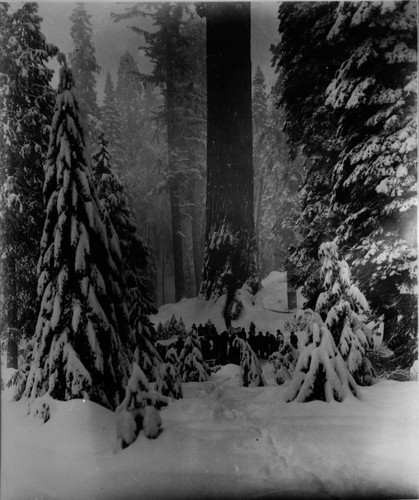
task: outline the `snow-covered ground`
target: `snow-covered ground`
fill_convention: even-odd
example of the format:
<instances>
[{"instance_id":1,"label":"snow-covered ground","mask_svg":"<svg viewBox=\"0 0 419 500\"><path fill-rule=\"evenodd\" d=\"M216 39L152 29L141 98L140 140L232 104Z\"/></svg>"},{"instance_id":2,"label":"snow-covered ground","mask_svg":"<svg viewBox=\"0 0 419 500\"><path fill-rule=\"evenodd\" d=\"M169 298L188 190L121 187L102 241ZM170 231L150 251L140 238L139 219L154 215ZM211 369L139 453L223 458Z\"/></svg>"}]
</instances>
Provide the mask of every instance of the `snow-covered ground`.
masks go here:
<instances>
[{"instance_id":1,"label":"snow-covered ground","mask_svg":"<svg viewBox=\"0 0 419 500\"><path fill-rule=\"evenodd\" d=\"M114 413L88 401L53 402L50 420L43 424L38 418L26 415L26 401L8 402L9 392L3 390L2 413L1 500L62 499L72 500L154 498L353 498L357 497L418 498L419 458L419 398L417 382L382 381L371 387L361 389L363 400L351 399L343 403L285 403L284 389L273 382L270 364L263 367L270 386L262 388L240 388L239 366L228 364L204 383L189 383L184 385L184 399L172 403L162 410L163 432L156 440L149 440L141 433L136 442L126 449L115 453L116 434Z\"/></svg>"},{"instance_id":2,"label":"snow-covered ground","mask_svg":"<svg viewBox=\"0 0 419 500\"><path fill-rule=\"evenodd\" d=\"M156 440L148 440L142 432L135 442L123 451L116 451L116 413L88 401L50 402L51 416L47 423L27 414L27 401L12 402L10 389L2 390L1 427L1 500L77 500L160 499L253 498L418 498L419 474L419 382L381 381L373 386L361 388L362 400L351 398L342 403L285 403L286 387L276 385L270 363L262 367L269 386L260 388L245 388L241 386L240 367L230 364L213 374L208 382L183 384L184 398L162 409L163 432ZM271 273L255 299L242 290L243 312L235 326L248 326L253 320L258 330L274 332L293 316L285 308L286 293L280 273ZM219 331L225 328L222 318L222 298L215 306L196 299L186 299L177 304L162 306L153 320L165 322L173 314L184 319L186 327L212 320ZM12 371L2 369L3 380L9 379Z\"/></svg>"}]
</instances>

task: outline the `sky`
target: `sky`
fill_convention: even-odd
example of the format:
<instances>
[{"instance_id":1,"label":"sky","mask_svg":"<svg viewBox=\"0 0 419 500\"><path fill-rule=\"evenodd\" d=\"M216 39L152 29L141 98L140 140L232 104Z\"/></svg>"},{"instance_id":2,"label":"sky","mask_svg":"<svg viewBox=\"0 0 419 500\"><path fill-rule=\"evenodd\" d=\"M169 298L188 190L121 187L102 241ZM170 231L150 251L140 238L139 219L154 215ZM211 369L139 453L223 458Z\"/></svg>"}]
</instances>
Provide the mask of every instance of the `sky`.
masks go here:
<instances>
[{"instance_id":1,"label":"sky","mask_svg":"<svg viewBox=\"0 0 419 500\"><path fill-rule=\"evenodd\" d=\"M113 23L110 17L111 12L122 13L130 4L126 2L115 3L111 2L85 2L86 11L91 15L91 22L93 30L93 43L95 47L97 63L101 68L101 74L97 75L98 97L101 102L107 72L110 71L115 85L118 65L121 56L128 50L134 57L141 72L149 74L152 70L152 66L143 52L138 50L138 46L141 42L140 37L126 26L130 24L137 24L141 21L137 19L117 23ZM252 58L253 74L259 64L265 75L268 90L274 83L275 75L270 63L272 55L269 49L271 44L278 40L277 2L252 2ZM76 3L70 2L39 2L39 13L42 18L42 30L46 37L48 42L57 45L61 52L68 54L72 49L72 41L70 35L71 23L69 19ZM59 68L56 62L51 65L55 69ZM52 83L56 86L57 82L55 78Z\"/></svg>"}]
</instances>

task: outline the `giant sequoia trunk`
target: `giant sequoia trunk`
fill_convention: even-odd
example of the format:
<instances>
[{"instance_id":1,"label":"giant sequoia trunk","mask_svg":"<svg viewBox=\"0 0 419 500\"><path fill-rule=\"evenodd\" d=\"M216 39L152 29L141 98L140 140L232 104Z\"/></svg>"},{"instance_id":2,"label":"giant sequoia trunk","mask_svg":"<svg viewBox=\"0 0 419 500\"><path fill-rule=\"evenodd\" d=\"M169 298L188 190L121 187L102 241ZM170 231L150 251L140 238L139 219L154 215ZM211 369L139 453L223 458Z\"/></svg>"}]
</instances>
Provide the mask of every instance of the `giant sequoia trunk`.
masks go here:
<instances>
[{"instance_id":1,"label":"giant sequoia trunk","mask_svg":"<svg viewBox=\"0 0 419 500\"><path fill-rule=\"evenodd\" d=\"M228 295L227 307L233 297L235 290L248 281L253 287L255 280L255 250L253 200L252 129L252 102L251 79L250 38L250 3L227 3L221 2L206 4L205 13L207 20L207 104L208 108L207 121L207 218L205 258L202 277L201 294L207 299L218 296L226 291Z\"/></svg>"}]
</instances>

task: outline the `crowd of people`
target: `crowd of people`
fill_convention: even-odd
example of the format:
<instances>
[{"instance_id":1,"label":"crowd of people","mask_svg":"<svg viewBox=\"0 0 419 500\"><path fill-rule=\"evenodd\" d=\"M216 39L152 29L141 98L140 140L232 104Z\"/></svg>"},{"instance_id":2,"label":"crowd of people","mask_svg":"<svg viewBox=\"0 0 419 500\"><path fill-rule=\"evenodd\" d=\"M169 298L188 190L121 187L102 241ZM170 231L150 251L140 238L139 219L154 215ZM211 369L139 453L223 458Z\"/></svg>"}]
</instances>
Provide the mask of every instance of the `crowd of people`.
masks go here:
<instances>
[{"instance_id":1,"label":"crowd of people","mask_svg":"<svg viewBox=\"0 0 419 500\"><path fill-rule=\"evenodd\" d=\"M240 338L248 342L248 343L259 359L269 359L270 355L281 350L285 341L283 333L278 329L275 335L269 332L257 332L254 323L251 323L248 332L243 328L231 328L218 333L217 329L211 322L205 325L199 324L198 326L193 324L190 333L194 333L200 338L201 350L204 360L211 360L218 365L224 365L229 363L240 364L240 350L235 339ZM183 346L184 340L180 335L174 344L179 356ZM296 335L292 332L289 338L289 342L293 348L298 348L298 340Z\"/></svg>"}]
</instances>

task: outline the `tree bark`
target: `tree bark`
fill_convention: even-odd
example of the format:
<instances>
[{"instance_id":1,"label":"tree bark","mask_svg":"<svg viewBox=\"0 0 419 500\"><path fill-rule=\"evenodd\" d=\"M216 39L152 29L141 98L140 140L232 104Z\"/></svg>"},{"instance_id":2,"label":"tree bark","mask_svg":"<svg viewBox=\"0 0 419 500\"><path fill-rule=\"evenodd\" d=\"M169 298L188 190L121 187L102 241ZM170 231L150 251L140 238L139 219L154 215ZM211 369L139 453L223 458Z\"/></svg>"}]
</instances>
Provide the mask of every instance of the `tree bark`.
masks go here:
<instances>
[{"instance_id":1,"label":"tree bark","mask_svg":"<svg viewBox=\"0 0 419 500\"><path fill-rule=\"evenodd\" d=\"M288 306L288 310L293 310L297 308L297 298L295 286L292 280L294 273L293 269L289 269L287 272L287 294Z\"/></svg>"},{"instance_id":2,"label":"tree bark","mask_svg":"<svg viewBox=\"0 0 419 500\"><path fill-rule=\"evenodd\" d=\"M256 270L256 252L254 231L252 141L252 99L250 45L250 4L238 2L218 3L206 4L205 13L207 20L207 161L206 241L205 256L202 278L201 293L206 299L219 296L227 291L227 308L234 295L235 290L248 282L254 290L258 286L255 278Z\"/></svg>"},{"instance_id":3,"label":"tree bark","mask_svg":"<svg viewBox=\"0 0 419 500\"><path fill-rule=\"evenodd\" d=\"M193 259L195 278L195 291L198 296L201 284L202 256L202 248L200 224L202 222L197 204L198 203L193 203L191 208L192 220L192 229L193 251Z\"/></svg>"},{"instance_id":4,"label":"tree bark","mask_svg":"<svg viewBox=\"0 0 419 500\"><path fill-rule=\"evenodd\" d=\"M262 268L261 264L260 247L260 217L261 213L262 197L264 184L262 172L259 176L259 181L257 185L256 194L255 220L255 236L257 252L257 269L260 274Z\"/></svg>"},{"instance_id":5,"label":"tree bark","mask_svg":"<svg viewBox=\"0 0 419 500\"><path fill-rule=\"evenodd\" d=\"M16 279L16 267L14 255L9 255L7 258L7 296L7 318L8 340L8 351L7 364L9 368L18 368L18 340L17 319L17 300L16 296L17 292Z\"/></svg>"},{"instance_id":6,"label":"tree bark","mask_svg":"<svg viewBox=\"0 0 419 500\"><path fill-rule=\"evenodd\" d=\"M384 313L384 318L383 343L387 345L391 338L396 332L397 324L397 318L398 314L396 309L389 309Z\"/></svg>"},{"instance_id":7,"label":"tree bark","mask_svg":"<svg viewBox=\"0 0 419 500\"><path fill-rule=\"evenodd\" d=\"M177 129L175 115L175 93L174 84L169 78L166 84L167 88L166 92L167 120L167 137L169 160L169 170L171 177L169 184L169 194L171 214L172 239L173 243L174 274L175 280L175 302L180 301L184 295L183 249L182 242L182 234L180 204L180 196L179 181L177 177L177 171L175 157L177 138Z\"/></svg>"}]
</instances>

